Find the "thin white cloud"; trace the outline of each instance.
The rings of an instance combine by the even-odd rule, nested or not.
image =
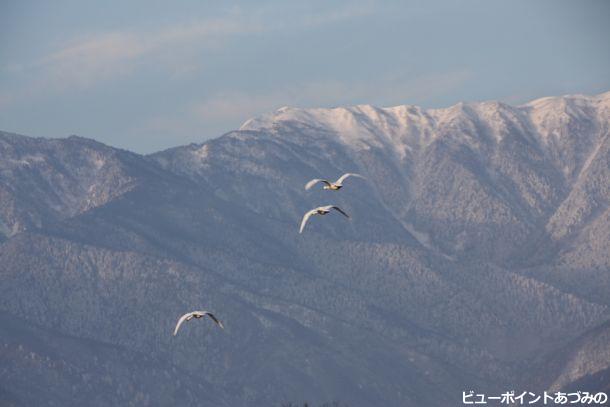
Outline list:
[[[102,80],[131,73],[142,59],[148,58],[152,61],[166,63],[171,66],[172,59],[164,53],[169,52],[171,56],[176,56],[177,49],[195,46],[197,49],[216,46],[229,36],[257,32],[265,29],[260,25],[249,22],[218,19],[172,26],[153,32],[129,32],[119,31],[101,34],[69,45],[41,59],[36,65],[46,72],[46,80],[55,82],[57,86],[74,87],[87,87]]]
[[[250,15],[240,9],[232,10],[227,17],[170,25],[153,31],[123,30],[102,33],[73,41],[30,64],[14,64],[10,67],[12,71],[28,72],[31,77],[37,78],[34,88],[37,92],[43,89],[54,91],[77,88],[87,88],[103,81],[133,73],[141,64],[160,65],[168,71],[171,77],[180,77],[201,67],[194,62],[195,56],[203,48],[212,48],[222,46],[227,39],[234,36],[278,30],[278,31],[297,28],[314,28],[319,25],[328,24],[364,15],[369,10],[360,6],[333,10],[318,14],[304,14],[288,19],[279,18],[271,13],[266,15],[261,13]]]
[[[6,93],[7,94],[1,93],[0,94],[0,109],[4,108],[10,105],[12,101],[12,97],[10,94]]]
[[[67,47],[51,54],[40,61],[38,65],[46,69],[49,81],[55,82],[57,86],[68,85],[76,85],[80,87],[86,87],[95,81],[119,74],[124,74],[132,70],[129,62],[145,53],[148,47],[135,35],[117,32],[98,36]]]
[[[453,72],[429,74],[412,78],[400,75],[357,82],[344,82],[335,80],[283,87],[266,93],[253,94],[241,92],[224,92],[211,97],[190,107],[191,116],[202,121],[244,122],[251,117],[270,112],[282,106],[311,107],[326,107],[350,105],[362,103],[389,106],[408,103],[423,103],[452,92],[471,78],[470,71],[457,71]]]
[[[195,105],[190,108],[191,114],[195,117],[203,121],[213,120],[214,121],[231,121],[238,120],[252,116],[281,107],[279,104],[286,100],[286,94],[280,90],[272,93],[262,94],[251,94],[236,92],[218,94],[209,99]]]
[[[52,52],[31,63],[13,63],[3,67],[4,73],[28,78],[28,83],[11,92],[8,88],[3,91],[2,104],[26,101],[41,96],[47,96],[69,90],[86,89],[112,79],[134,73],[143,66],[154,66],[163,68],[170,78],[180,77],[201,69],[200,65],[196,63],[194,55],[203,48],[219,47],[230,36],[259,32],[265,29],[262,24],[231,18],[213,19],[169,26],[155,31],[113,31],[90,36],[86,38],[70,42],[60,49]]]
[[[302,15],[298,21],[292,21],[291,24],[286,25],[286,27],[295,26],[302,28],[316,28],[314,27],[330,24],[334,24],[355,19],[369,15],[373,12],[373,7],[369,4],[361,4],[357,5],[345,6],[341,8],[330,10],[324,13]]]
[[[274,111],[283,106],[308,107],[331,107],[367,103],[388,106],[403,104],[423,103],[450,93],[471,79],[471,74],[467,71],[452,72],[432,74],[411,78],[400,75],[355,83],[336,81],[315,82],[279,88],[265,93],[223,92],[186,106],[181,110],[169,115],[150,117],[127,132],[141,139],[166,140],[164,145],[169,146],[216,137],[225,132],[236,129],[250,118]]]

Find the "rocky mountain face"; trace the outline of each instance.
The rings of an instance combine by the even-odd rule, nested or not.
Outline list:
[[[0,248],[0,400],[10,405],[110,405],[278,405],[286,401],[320,402],[339,400],[353,406],[437,406],[461,403],[462,391],[495,392],[605,386],[610,367],[608,331],[610,316],[610,94],[545,98],[517,107],[496,102],[464,103],[445,109],[425,110],[415,106],[320,109],[285,108],[245,123],[240,129],[213,140],[142,156],[76,137],[55,141],[0,133],[0,213],[3,239]],[[349,178],[341,191],[304,190],[303,185],[313,177],[336,178],[347,170],[362,173],[367,179]],[[224,332],[205,320],[191,321],[173,338],[173,326],[181,313],[201,308],[213,311],[226,325]],[[322,204],[338,204],[352,217],[313,217],[302,235],[297,234],[302,213]]]

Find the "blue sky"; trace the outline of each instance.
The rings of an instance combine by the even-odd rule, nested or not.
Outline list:
[[[327,107],[368,103],[380,106],[416,104],[426,107],[443,107],[462,101],[497,99],[516,104],[541,96],[574,93],[594,94],[610,90],[610,0],[548,0],[526,1],[475,0],[381,1],[202,1],[109,0],[105,1],[63,0],[50,1],[6,0],[0,2],[0,129],[33,136],[62,137],[75,134],[143,153],[212,138],[238,127],[249,118],[284,106]]]

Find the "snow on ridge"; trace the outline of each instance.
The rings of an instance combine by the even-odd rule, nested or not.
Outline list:
[[[527,113],[530,120],[539,138],[543,144],[555,143],[560,142],[564,133],[560,130],[571,122],[578,121],[582,119],[596,119],[598,125],[602,124],[607,121],[610,114],[610,91],[593,96],[581,95],[568,95],[552,97],[546,97],[534,100],[518,107],[522,110]]]
[[[405,140],[405,135],[411,133],[411,128],[419,126],[423,123],[429,125],[430,117],[423,117],[426,113],[419,106],[403,105],[386,108],[381,108],[370,105],[358,105],[347,107],[323,108],[304,108],[284,107],[273,112],[247,121],[238,130],[256,130],[271,129],[282,123],[293,122],[301,123],[337,134],[338,138],[345,144],[360,149],[368,149],[372,147],[387,147],[396,151],[402,156],[413,147]]]
[[[564,102],[580,103],[585,102],[610,102],[610,91],[609,91],[594,95],[576,94],[569,94],[558,96],[550,96],[539,98],[533,100],[518,106],[516,106],[520,108],[527,107],[536,107],[549,106],[550,104],[554,104]]]
[[[457,139],[468,139],[478,145],[477,137],[483,137],[492,142],[498,143],[508,134],[516,128],[525,136],[544,145],[548,142],[549,135],[556,135],[556,130],[573,118],[590,117],[591,109],[597,109],[597,115],[602,121],[610,110],[610,91],[595,96],[577,95],[570,95],[540,98],[521,105],[515,106],[497,101],[461,102],[447,108],[427,109],[412,105],[401,105],[383,108],[365,104],[347,107],[321,108],[309,108],[283,107],[273,112],[248,120],[241,126],[239,130],[257,130],[272,129],[283,123],[295,122],[324,129],[337,135],[339,140],[348,146],[358,149],[368,149],[372,147],[387,148],[393,150],[403,159],[410,150],[424,148],[439,137],[453,137]],[[485,134],[480,134],[480,128],[486,129]]]
[[[249,119],[243,123],[239,130],[258,130],[272,127],[273,123],[285,121],[308,121],[322,123],[326,123],[331,119],[338,119],[339,123],[345,113],[362,114],[372,117],[385,114],[402,119],[397,122],[404,124],[404,120],[409,114],[430,115],[441,118],[467,106],[479,111],[494,109],[524,110],[561,103],[577,104],[595,102],[610,102],[610,91],[594,95],[586,95],[580,94],[557,96],[542,97],[523,104],[514,106],[500,101],[493,100],[478,102],[461,102],[445,108],[424,109],[416,105],[399,105],[388,107],[378,107],[368,104],[364,104],[346,107],[320,108],[303,108],[284,106],[273,112]]]

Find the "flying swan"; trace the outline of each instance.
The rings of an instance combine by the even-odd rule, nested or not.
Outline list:
[[[332,208],[339,212],[346,217],[349,218],[349,215],[337,206],[329,205],[327,206],[323,206],[313,209],[309,211],[303,216],[302,221],[300,227],[299,233],[303,233],[302,232],[309,218],[313,215],[324,215],[329,214]]]
[[[222,322],[215,317],[212,313],[205,311],[194,311],[189,313],[182,315],[178,321],[173,334],[175,337],[180,327],[185,321],[189,321],[194,318],[198,319],[208,315],[220,328],[224,329]]]
[[[362,175],[354,173],[346,173],[340,177],[337,181],[333,182],[329,182],[328,180],[322,179],[313,179],[305,185],[305,189],[308,190],[318,183],[325,183],[323,189],[328,190],[338,190],[343,187],[343,181],[347,178],[351,176],[365,179]]]

